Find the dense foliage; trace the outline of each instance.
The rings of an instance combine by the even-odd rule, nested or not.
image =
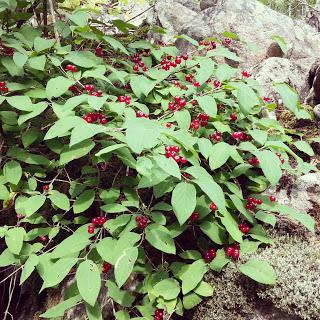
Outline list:
[[[311,156],[313,151],[305,141],[293,141],[294,131],[287,131],[275,120],[259,116],[263,107],[272,110],[277,106],[267,97],[261,97],[258,84],[247,71],[239,70],[221,62],[221,58],[242,61],[228,49],[234,41],[224,37],[197,42],[184,36],[197,50],[181,57],[174,46],[140,40],[125,46],[114,37],[104,35],[85,12],[69,13],[67,22],[59,21],[55,26],[62,38],[56,40],[51,29],[37,29],[25,22],[19,29],[10,15],[5,29],[1,30],[0,59],[0,116],[2,128],[0,194],[6,219],[5,226],[0,227],[0,236],[7,246],[0,256],[0,267],[12,265],[21,270],[20,285],[36,271],[43,281],[42,290],[58,286],[68,275],[75,276],[76,284],[66,294],[65,301],[41,315],[44,319],[62,316],[65,310],[84,301],[89,319],[102,319],[98,297],[102,285],[107,287],[109,297],[115,302],[116,319],[167,319],[174,313],[181,315],[201,302],[203,298],[213,294],[213,288],[202,279],[209,270],[220,272],[227,263],[236,264],[240,272],[263,284],[275,284],[275,271],[267,262],[254,259],[242,264],[241,258],[259,247],[273,243],[263,228],[268,225],[274,226],[279,214],[302,223],[310,231],[314,231],[314,219],[278,202],[275,196],[264,193],[268,186],[278,184],[284,170],[297,174],[305,173],[316,169],[292,151],[291,144]],[[274,84],[286,106],[299,117],[310,116],[299,104],[297,94],[285,84]],[[126,33],[132,26],[117,20],[116,26]],[[10,0],[6,12],[15,6]]]

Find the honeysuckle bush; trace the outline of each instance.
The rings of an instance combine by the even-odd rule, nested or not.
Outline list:
[[[241,62],[239,57],[229,50],[233,40],[223,38],[207,39],[199,43],[185,36],[195,47],[194,51],[182,56],[174,46],[140,40],[125,46],[114,37],[104,35],[86,13],[80,11],[69,15],[67,21],[55,24],[62,38],[56,39],[50,28],[46,38],[41,30],[26,24],[19,29],[13,26],[1,31],[0,64],[0,115],[2,131],[2,156],[0,182],[0,197],[6,218],[5,225],[0,228],[0,235],[7,248],[0,255],[0,267],[14,266],[13,276],[19,275],[22,286],[35,271],[43,281],[41,290],[58,286],[67,277],[74,277],[77,284],[68,290],[65,300],[42,314],[43,319],[61,317],[67,309],[84,302],[89,319],[102,319],[98,296],[102,287],[106,285],[108,297],[114,301],[116,319],[169,319],[173,314],[182,315],[213,293],[214,289],[202,279],[207,272],[223,272],[223,267],[230,263],[235,264],[240,272],[263,284],[272,285],[276,282],[275,272],[267,262],[254,259],[242,264],[241,257],[273,242],[264,229],[275,225],[279,216],[298,222],[313,233],[315,224],[313,218],[278,202],[274,195],[267,195],[266,189],[277,184],[285,171],[299,175],[317,169],[292,151],[291,145],[312,156],[313,151],[306,141],[297,139],[298,133],[283,128],[276,120],[261,117],[262,109],[274,110],[276,103],[260,94],[261,87],[247,71],[233,68],[221,61],[222,57]],[[274,84],[286,106],[299,117],[308,117],[294,91],[285,84]],[[131,27],[123,22],[121,28]]]

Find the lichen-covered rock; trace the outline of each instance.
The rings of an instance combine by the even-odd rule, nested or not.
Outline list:
[[[277,275],[277,284],[274,286],[267,286],[259,285],[248,279],[239,273],[238,269],[234,264],[229,265],[222,273],[218,274],[212,273],[206,278],[215,288],[215,294],[196,309],[190,319],[195,320],[201,319],[206,320],[212,319],[219,320],[223,320],[227,319],[234,320],[314,320],[319,319],[320,309],[320,242],[310,242],[305,239],[289,236],[281,236],[276,239],[276,244],[254,254],[249,258],[256,258],[267,261],[274,267]],[[244,257],[242,261],[243,263],[250,257]]]

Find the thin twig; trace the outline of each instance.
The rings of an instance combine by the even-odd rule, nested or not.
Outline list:
[[[55,14],[54,5],[52,0],[49,0],[51,15],[52,15],[52,19],[54,26],[56,23],[56,18]],[[56,40],[59,45],[60,47],[61,45],[59,35],[56,29],[54,29],[55,36]]]

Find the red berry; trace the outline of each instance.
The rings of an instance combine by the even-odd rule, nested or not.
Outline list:
[[[48,191],[49,189],[49,185],[44,185],[43,188],[44,191]]]
[[[226,248],[226,255],[230,257],[232,257],[233,253],[235,249],[232,247],[230,246]]]
[[[166,128],[171,128],[172,127],[172,123],[167,123],[165,124]]]
[[[180,157],[180,163],[182,164],[186,164],[188,162],[186,158],[184,157]]]
[[[276,202],[277,200],[278,199],[274,196],[270,196],[269,198],[271,202]]]
[[[139,71],[139,65],[134,65],[133,69],[135,72]]]
[[[183,61],[184,60],[188,60],[188,55],[186,54],[182,56]]]
[[[189,221],[192,223],[197,222],[199,219],[199,215],[200,217],[199,213],[195,212],[194,211],[190,217]]]
[[[0,81],[0,87],[5,87],[7,84],[5,81]]]
[[[235,115],[234,113],[230,115],[230,121],[235,122],[237,119],[238,118],[236,114]]]
[[[252,75],[246,71],[242,71],[242,73],[243,77],[248,78]]]
[[[42,242],[46,242],[47,241],[47,237],[43,235],[39,236],[40,241]]]
[[[260,199],[257,199],[256,202],[257,205],[260,205],[264,202]]]
[[[218,88],[221,87],[221,82],[217,80],[215,80],[214,83],[214,87]]]
[[[195,82],[193,83],[194,87],[200,87],[201,86],[200,82]]]
[[[86,91],[90,92],[94,91],[95,88],[94,85],[90,84],[86,85],[84,86],[86,87],[84,87]]]
[[[105,124],[107,123],[107,119],[105,118],[101,118],[100,120],[100,124],[104,125]]]
[[[77,72],[77,67],[74,65],[67,65],[66,68],[67,71],[69,71],[73,73]]]
[[[89,234],[93,234],[94,232],[94,227],[95,229],[94,225],[89,225],[88,228],[88,232]]]
[[[125,102],[126,101],[126,97],[124,96],[119,96],[118,99],[119,102]]]
[[[211,212],[212,211],[216,211],[217,210],[217,206],[213,201],[210,205]]]
[[[110,263],[106,262],[104,262],[102,268],[103,273],[108,273],[108,272],[112,267],[112,265]]]

